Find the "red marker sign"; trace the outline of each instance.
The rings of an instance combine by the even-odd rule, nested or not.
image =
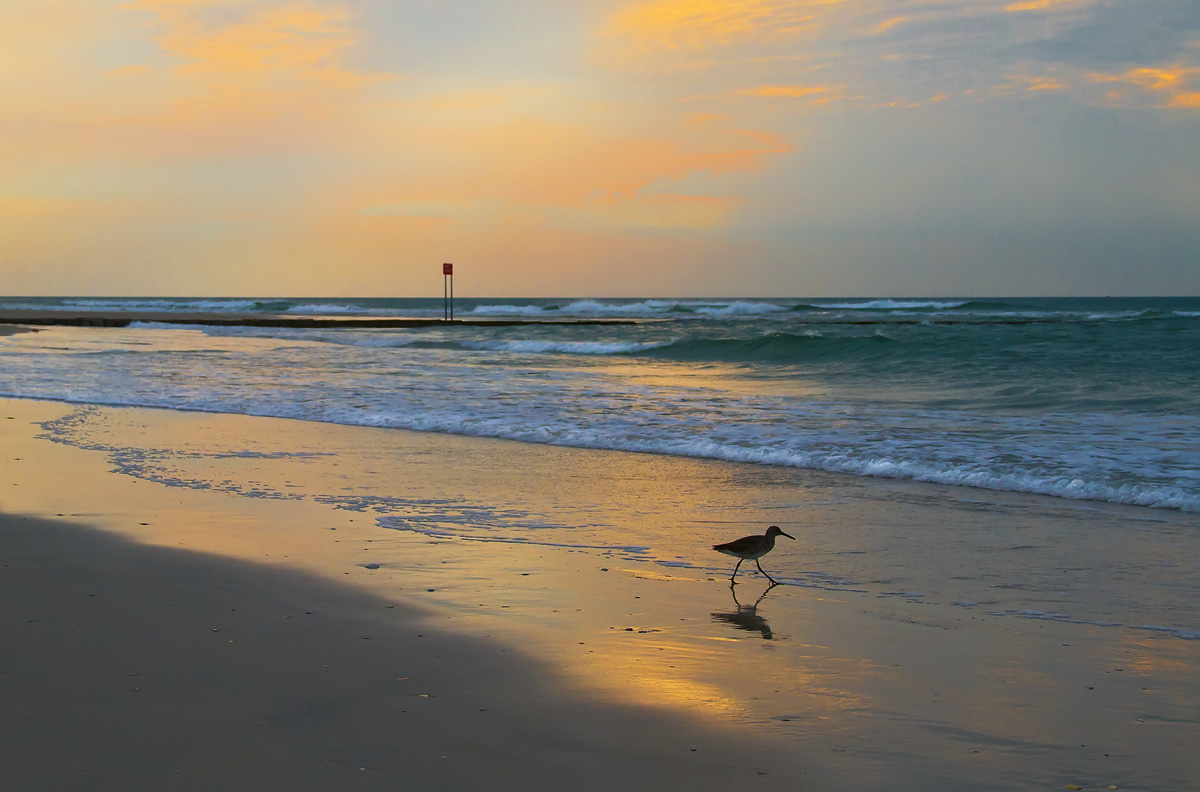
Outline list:
[[[453,263],[443,263],[443,275],[453,275]]]

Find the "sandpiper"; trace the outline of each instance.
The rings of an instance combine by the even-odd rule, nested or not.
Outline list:
[[[765,534],[748,536],[726,543],[712,546],[714,550],[740,559],[731,576],[731,585],[743,560],[754,559],[759,571],[773,584],[777,582],[761,568],[758,559],[772,550],[775,544],[775,537],[782,535],[790,539],[795,538],[784,532],[777,526],[770,526]]]

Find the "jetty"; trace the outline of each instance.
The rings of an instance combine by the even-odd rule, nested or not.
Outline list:
[[[463,319],[384,317],[366,317],[296,316],[273,314],[174,312],[148,312],[9,309],[0,312],[0,325],[51,326],[71,326],[121,328],[134,323],[154,323],[175,325],[224,326],[311,329],[382,329],[391,328],[539,326],[550,325],[628,325],[646,323],[645,319],[613,318],[487,318]]]

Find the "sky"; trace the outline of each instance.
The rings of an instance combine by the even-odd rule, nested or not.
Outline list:
[[[442,262],[453,262],[460,296],[880,296],[1200,295],[1200,3],[1191,0],[39,0],[0,1],[0,295],[440,296]]]

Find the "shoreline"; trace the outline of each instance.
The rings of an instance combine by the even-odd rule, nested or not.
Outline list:
[[[463,638],[484,639],[551,670],[562,698],[582,707],[648,705],[665,739],[697,724],[765,752],[769,784],[794,770],[814,789],[1019,789],[1038,784],[1186,790],[1200,777],[1186,749],[1200,734],[1195,712],[1200,643],[1153,632],[989,614],[996,605],[953,606],[951,590],[912,600],[904,559],[954,572],[951,561],[974,567],[982,558],[946,538],[979,536],[994,542],[1036,544],[1035,531],[1051,540],[1080,526],[1112,525],[1094,543],[1124,542],[1132,510],[1088,508],[993,493],[986,504],[949,497],[945,488],[722,463],[252,417],[0,400],[0,439],[12,456],[0,460],[0,512],[83,521],[153,549],[180,547],[245,563],[249,578],[298,575],[365,599],[348,610],[367,618],[380,601],[425,613],[424,622]],[[793,582],[766,592],[753,572],[731,593],[727,565],[706,552],[713,539],[770,520],[801,538],[763,560],[765,568]],[[1125,562],[1180,551],[1169,542],[1154,550],[1155,535],[1185,537],[1191,518],[1132,522],[1139,545],[1119,544]],[[1106,576],[1087,570],[1081,590],[1060,590],[1065,609],[1107,599]],[[842,560],[877,556],[882,566],[848,586],[837,583]],[[40,425],[66,415],[78,434],[56,434]],[[1034,557],[1002,545],[996,552],[1024,568]],[[499,691],[519,703],[521,689]],[[639,762],[614,748],[621,764]]]

